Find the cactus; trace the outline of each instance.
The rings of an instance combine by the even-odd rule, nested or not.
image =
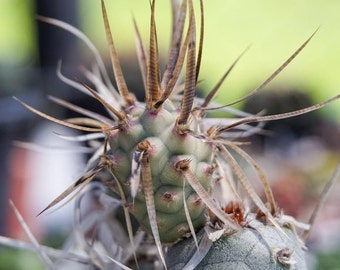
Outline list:
[[[111,118],[103,116],[54,97],[50,98],[58,104],[80,113],[85,116],[66,120],[60,120],[47,115],[18,100],[28,109],[41,116],[64,126],[97,134],[101,144],[95,151],[89,163],[92,168],[46,207],[42,212],[56,205],[77,188],[84,187],[96,177],[121,201],[127,232],[136,264],[139,250],[133,223],[135,219],[140,229],[153,237],[161,262],[165,268],[182,269],[191,258],[196,258],[191,267],[196,267],[202,261],[201,269],[218,269],[213,266],[220,257],[212,254],[230,251],[231,256],[248,252],[246,248],[258,242],[267,258],[257,263],[255,254],[252,262],[243,262],[239,256],[232,265],[245,269],[282,269],[296,262],[299,269],[304,269],[303,245],[295,231],[295,225],[300,225],[305,232],[309,230],[308,224],[301,224],[282,214],[277,205],[263,172],[252,158],[241,148],[242,144],[234,140],[246,137],[261,130],[261,123],[291,117],[315,110],[339,98],[339,95],[324,102],[304,109],[277,115],[259,116],[234,110],[236,117],[231,119],[215,118],[210,114],[212,110],[228,111],[227,106],[217,108],[212,100],[216,93],[239,59],[234,62],[221,79],[205,98],[195,97],[202,54],[204,28],[203,1],[200,1],[201,24],[200,37],[196,38],[195,12],[192,0],[185,0],[180,4],[172,1],[174,18],[173,39],[166,68],[161,78],[159,65],[155,16],[155,0],[151,4],[150,37],[148,53],[143,43],[136,24],[135,29],[137,48],[146,97],[145,102],[137,101],[127,86],[120,65],[111,32],[104,1],[101,2],[106,35],[109,47],[117,89],[113,88],[98,52],[87,38],[71,26],[54,19],[39,17],[44,21],[66,29],[87,43],[95,55],[99,72],[86,70],[85,75],[94,87],[67,79],[59,70],[58,74],[63,81],[92,96],[105,107]],[[248,180],[248,176],[238,162],[239,157],[244,159],[254,170],[256,176],[261,182],[266,195],[266,201],[262,200]],[[267,79],[257,88],[244,98],[251,96],[258,92],[280,73],[300,52],[312,38],[313,34]],[[100,262],[93,260],[93,264],[101,268],[107,267],[107,261],[97,254]],[[102,221],[112,225],[113,217],[108,213]],[[164,247],[177,244],[169,250],[168,255],[164,255]],[[177,257],[182,248],[188,252]],[[253,203],[252,207],[246,204],[247,198]],[[118,259],[108,252],[117,265]],[[180,81],[183,72],[184,82]]]

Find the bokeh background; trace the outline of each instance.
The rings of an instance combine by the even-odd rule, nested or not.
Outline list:
[[[39,240],[58,246],[71,227],[72,205],[67,206],[54,213],[36,218],[36,214],[83,172],[84,157],[77,152],[60,150],[75,147],[59,139],[53,132],[68,134],[73,132],[50,124],[29,112],[12,99],[13,95],[50,114],[62,118],[71,114],[48,102],[45,96],[50,94],[89,106],[79,93],[62,83],[56,76],[57,60],[63,60],[62,72],[70,78],[82,78],[81,66],[90,67],[93,58],[86,47],[73,36],[53,26],[37,21],[35,14],[61,19],[81,29],[100,50],[105,60],[109,63],[99,0],[35,0],[0,0],[0,126],[1,130],[0,149],[1,156],[0,193],[0,234],[25,239],[24,235],[9,206],[8,200],[12,199]],[[249,46],[248,50],[225,83],[216,98],[222,105],[237,100],[260,84],[279,66],[318,28],[316,35],[301,53],[269,86],[251,100],[234,106],[255,113],[265,109],[267,113],[283,112],[320,102],[340,92],[340,18],[338,14],[340,2],[335,0],[283,1],[215,0],[205,2],[205,37],[199,87],[203,94],[211,89],[234,60]],[[324,184],[331,176],[340,156],[340,141],[339,122],[340,106],[338,101],[310,115],[267,125],[272,135],[252,138],[253,144],[248,149],[262,166],[272,184],[279,203],[286,213],[307,221]],[[136,19],[143,37],[147,43],[148,37],[150,8],[149,1],[133,0],[124,1],[106,0],[114,39],[130,87],[142,98],[140,76],[137,66],[132,18]],[[312,269],[340,269],[340,240],[337,232],[340,227],[340,215],[337,209],[339,189],[339,184],[332,191],[308,244],[310,251],[309,261]],[[165,59],[170,39],[171,14],[169,1],[158,1],[156,13],[159,48]],[[0,247],[0,269],[20,269],[29,262],[37,269],[42,267],[34,254]],[[12,146],[14,140],[34,142],[46,147],[40,151],[30,151]],[[197,9],[198,1],[194,1]]]

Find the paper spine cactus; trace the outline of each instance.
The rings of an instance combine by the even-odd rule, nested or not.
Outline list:
[[[185,0],[180,3],[171,0],[174,15],[172,42],[166,67],[162,75],[160,70],[155,17],[155,1],[151,1],[150,38],[148,48],[143,43],[136,23],[135,31],[137,50],[144,85],[139,86],[145,89],[145,102],[138,101],[127,87],[112,37],[105,3],[101,2],[106,35],[109,47],[117,90],[112,86],[100,56],[90,40],[75,28],[57,20],[41,17],[40,19],[65,29],[77,36],[89,46],[96,58],[96,71],[85,70],[84,74],[92,86],[70,80],[63,75],[60,68],[58,74],[62,80],[99,101],[106,109],[110,117],[100,115],[55,97],[50,98],[56,103],[80,113],[82,117],[66,120],[56,119],[41,112],[20,101],[24,106],[43,117],[65,126],[98,135],[100,144],[90,161],[97,162],[83,177],[79,179],[42,211],[43,212],[61,201],[74,190],[89,183],[100,173],[104,172],[106,176],[102,182],[121,201],[125,216],[125,221],[132,248],[131,252],[137,261],[138,251],[130,214],[134,216],[142,230],[153,237],[163,268],[179,269],[195,258],[186,269],[193,269],[202,261],[204,269],[226,269],[223,263],[241,266],[237,269],[282,269],[272,267],[273,263],[283,267],[299,265],[299,269],[304,269],[303,244],[293,230],[285,228],[299,223],[286,219],[277,206],[269,185],[262,171],[256,163],[242,148],[242,143],[238,143],[237,139],[246,137],[259,131],[263,122],[291,117],[315,110],[339,98],[338,96],[309,108],[277,115],[257,116],[234,110],[235,118],[213,118],[211,111],[228,110],[228,106],[217,107],[212,100],[225,79],[236,64],[238,58],[205,98],[196,98],[196,90],[201,63],[204,29],[203,0],[199,6],[200,12],[195,12],[192,0]],[[256,261],[250,262],[237,257],[237,262],[216,262],[218,256],[203,257],[208,251],[236,254],[238,249],[240,255],[257,240],[266,251],[267,260]],[[243,159],[253,168],[254,176],[260,180],[266,195],[265,201],[256,193],[238,161],[239,157]],[[246,97],[254,95],[270,82],[295,58],[311,39],[313,34],[262,84]],[[182,248],[171,248],[166,260],[163,246],[171,246],[179,242],[185,251],[190,245],[190,251],[180,255]],[[200,27],[197,32],[196,17],[200,13]],[[101,263],[94,264],[105,269],[105,259],[101,258]],[[227,248],[217,246],[227,238]],[[287,249],[275,246],[282,242],[287,243]],[[308,225],[303,225],[303,230],[309,230]],[[245,203],[251,201],[251,208]],[[257,251],[254,247],[249,253]],[[252,259],[257,260],[256,253]]]

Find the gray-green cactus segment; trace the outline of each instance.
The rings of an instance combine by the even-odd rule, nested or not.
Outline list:
[[[123,130],[112,130],[108,136],[111,149],[110,155],[113,162],[112,172],[118,180],[123,189],[132,213],[146,231],[151,232],[145,201],[145,195],[140,187],[134,199],[131,195],[131,189],[132,163],[136,161],[134,156],[139,142],[148,141],[151,147],[150,156],[150,162],[157,223],[161,241],[164,243],[176,241],[189,233],[190,229],[187,218],[185,214],[183,198],[185,198],[188,211],[194,228],[198,230],[206,224],[205,205],[184,178],[181,173],[176,170],[175,166],[177,162],[186,159],[190,160],[190,168],[199,182],[209,191],[211,182],[212,170],[209,162],[213,152],[210,144],[189,134],[179,134],[174,131],[175,123],[179,112],[175,109],[163,109],[155,113],[132,106],[131,108],[129,125]],[[137,172],[136,178],[140,178],[141,173]],[[140,179],[140,186],[144,182]],[[183,182],[185,186],[183,193]]]
[[[247,227],[236,233],[226,237],[222,237],[214,243],[208,253],[195,269],[198,270],[224,270],[228,269],[247,270],[307,270],[303,248],[300,241],[294,232],[287,228],[282,227],[280,232],[277,227],[262,224],[261,222],[255,220],[250,223],[252,228]],[[171,247],[166,255],[167,266],[169,270],[179,270],[183,268],[197,250],[192,238],[188,238]],[[205,231],[203,229],[197,237],[201,238]]]

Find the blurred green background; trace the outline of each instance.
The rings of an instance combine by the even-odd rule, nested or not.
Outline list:
[[[287,58],[319,27],[319,31],[307,47],[271,85],[273,89],[277,85],[284,85],[297,87],[309,92],[316,101],[321,101],[339,93],[340,39],[339,35],[340,19],[338,12],[340,8],[340,2],[332,0],[286,1],[233,1],[215,0],[205,2],[206,27],[201,78],[202,82],[202,88],[209,88],[216,82],[231,63],[247,46],[252,45],[226,83],[218,97],[222,103],[228,103],[240,97],[258,85],[268,76]],[[1,75],[11,79],[20,73],[24,67],[38,61],[37,57],[36,34],[33,1],[7,0],[1,0],[0,19],[1,26],[0,37],[0,53]],[[113,33],[118,50],[120,55],[135,55],[132,16],[136,18],[143,36],[147,42],[149,19],[149,1],[130,0],[128,1],[107,1],[107,5]],[[78,0],[79,14],[79,26],[94,42],[102,50],[103,54],[107,52],[101,16],[99,1]],[[166,54],[169,43],[170,17],[170,4],[166,1],[157,1],[157,19],[160,50]],[[334,104],[325,109],[329,116],[335,116],[334,112],[340,113],[338,104]],[[17,69],[9,73],[9,67]]]
[[[232,62],[247,46],[251,47],[228,80],[219,96],[219,100],[225,103],[235,100],[257,86],[279,66],[285,60],[320,26],[318,32],[309,45],[287,69],[275,79],[271,86],[284,85],[302,88],[310,92],[317,102],[339,93],[340,38],[339,34],[340,20],[338,13],[340,9],[340,2],[315,0],[305,1],[262,1],[233,1],[215,0],[205,2],[205,29],[204,52],[201,77],[204,85],[209,88],[217,81]],[[124,5],[117,1],[107,1],[114,35],[120,52],[129,53],[134,47],[131,15],[133,14],[147,38],[149,6],[145,1],[124,1]],[[99,43],[103,38],[102,23],[100,16],[92,16],[100,13],[99,7],[88,0],[82,8],[82,25],[85,31]],[[161,50],[166,52],[169,41],[169,6],[162,3],[167,1],[158,1],[157,17],[159,40]],[[339,107],[335,104],[328,109],[339,112]]]

